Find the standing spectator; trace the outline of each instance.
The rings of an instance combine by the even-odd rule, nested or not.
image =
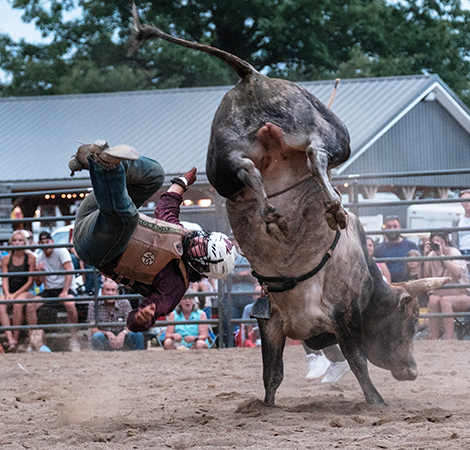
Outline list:
[[[130,302],[126,299],[107,299],[99,301],[98,312],[98,319],[99,325],[90,329],[91,335],[91,346],[93,350],[144,350],[144,338],[142,333],[138,332],[132,332],[125,328],[114,326],[108,326],[107,323],[118,322],[126,322],[128,314],[132,309]],[[118,285],[114,280],[106,279],[103,283],[101,290],[101,295],[106,296],[114,296],[118,295]],[[93,301],[89,304],[87,320],[88,323],[95,323],[95,305]]]
[[[376,263],[377,266],[381,272],[384,280],[385,281],[389,284],[391,283],[391,277],[390,272],[387,266],[387,264],[382,262],[383,263]],[[374,258],[375,242],[371,237],[367,237],[366,239],[367,243],[367,247],[369,254],[372,258]]]
[[[470,255],[470,231],[459,231],[453,233],[453,239],[452,241],[453,245],[459,249],[462,255]],[[455,221],[454,220],[453,226],[462,227],[470,227],[470,202],[462,202],[461,204],[464,210],[464,215]],[[460,197],[466,199],[470,199],[470,189],[462,191]]]
[[[33,253],[24,249],[10,251],[7,255],[2,258],[2,273],[27,272],[35,272],[36,260]],[[12,276],[2,278],[3,295],[2,299],[12,301],[25,299],[33,296],[28,292],[33,284],[33,276]],[[13,303],[12,322],[14,326],[22,325],[23,319],[24,303]],[[22,229],[13,232],[9,242],[10,246],[20,246],[29,245]],[[8,342],[7,352],[12,352],[16,350],[19,334],[19,330],[5,332]],[[0,307],[0,321],[3,327],[10,326],[10,321],[7,309],[7,305],[2,304]]]
[[[208,329],[208,325],[200,324],[195,324],[191,325],[169,325],[166,331],[164,343],[164,349],[169,350],[176,349],[181,346],[192,349],[207,349],[209,346],[207,340],[209,336]],[[194,297],[184,297],[176,308],[168,317],[168,321],[188,321],[207,320],[205,312],[198,309]]]
[[[413,249],[418,250],[417,246],[411,241],[402,237],[399,231],[384,235],[384,242],[380,244],[375,248],[374,257],[379,258],[384,258],[405,257],[408,252]],[[390,272],[392,283],[404,281],[405,276],[405,262],[387,262],[387,265]],[[386,216],[384,225],[386,230],[400,230],[401,228],[398,216]]]
[[[306,351],[306,355],[308,367],[308,373],[306,377],[306,381],[311,381],[325,374],[321,381],[323,383],[338,382],[350,369],[349,364],[342,353],[338,345],[333,345],[326,347],[322,350],[316,350],[310,349],[303,341],[304,350]]]
[[[462,288],[455,288],[453,289],[438,289],[429,292],[428,313],[435,313],[441,312],[443,313],[464,312],[470,310],[470,289]],[[468,271],[464,260],[443,260],[441,261],[429,261],[423,262],[422,269],[420,273],[420,277],[451,277],[451,284],[465,284],[469,283]],[[430,242],[425,244],[425,249],[424,256],[461,256],[460,251],[449,244],[448,234],[441,232],[431,233]],[[440,318],[429,318],[430,331],[427,339],[439,339],[440,335]],[[442,319],[444,327],[445,339],[454,339],[454,317]]]
[[[73,270],[71,256],[68,250],[63,248],[44,248],[42,252],[37,256],[36,265],[36,270],[41,272],[71,271]],[[37,285],[44,283],[44,290],[34,299],[59,297],[65,299],[70,299],[74,297],[73,293],[70,288],[73,280],[73,273],[69,275],[57,275],[35,276]],[[78,322],[78,316],[75,301],[65,300],[60,302],[65,306],[67,314],[67,322],[72,325]],[[27,305],[27,317],[29,325],[37,325],[37,312],[45,303],[31,303]],[[77,337],[77,328],[71,328],[71,335],[70,348],[72,352],[80,351],[80,346]],[[54,243],[50,233],[46,231],[42,231],[39,236],[39,244],[45,245]]]

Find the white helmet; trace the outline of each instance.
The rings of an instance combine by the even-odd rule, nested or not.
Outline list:
[[[205,276],[219,279],[225,277],[234,269],[237,251],[235,246],[224,233],[216,232],[197,231],[190,234],[192,240],[199,237],[204,239],[204,248],[203,252],[206,256],[197,257],[188,255],[188,262],[196,271]]]

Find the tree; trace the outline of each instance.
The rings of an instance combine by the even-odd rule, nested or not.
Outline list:
[[[391,5],[382,0],[353,0],[346,2],[334,0],[174,0],[136,2],[143,21],[154,24],[176,36],[216,46],[247,60],[263,73],[296,81],[330,78],[417,74],[426,70],[436,72],[465,100],[470,103],[469,89],[470,77],[470,13],[461,9],[460,0],[415,0]],[[238,79],[231,69],[215,58],[157,40],[148,43],[134,55],[126,55],[130,31],[131,5],[128,0],[55,0],[45,3],[40,0],[13,0],[14,6],[24,10],[24,20],[33,21],[50,43],[38,45],[12,41],[8,36],[0,36],[0,66],[11,78],[1,86],[1,96],[77,93],[233,84]],[[66,12],[78,8],[82,13],[70,20],[63,20]]]

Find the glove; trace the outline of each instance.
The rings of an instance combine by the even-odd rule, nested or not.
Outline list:
[[[182,187],[185,191],[187,190],[188,186],[192,185],[196,180],[197,178],[196,173],[197,169],[194,167],[188,172],[180,177],[176,177],[171,180],[171,183],[173,183],[177,184]]]

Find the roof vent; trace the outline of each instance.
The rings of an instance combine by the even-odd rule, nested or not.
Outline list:
[[[424,101],[435,101],[436,99],[436,95],[435,91],[433,91],[429,93],[424,99]]]

